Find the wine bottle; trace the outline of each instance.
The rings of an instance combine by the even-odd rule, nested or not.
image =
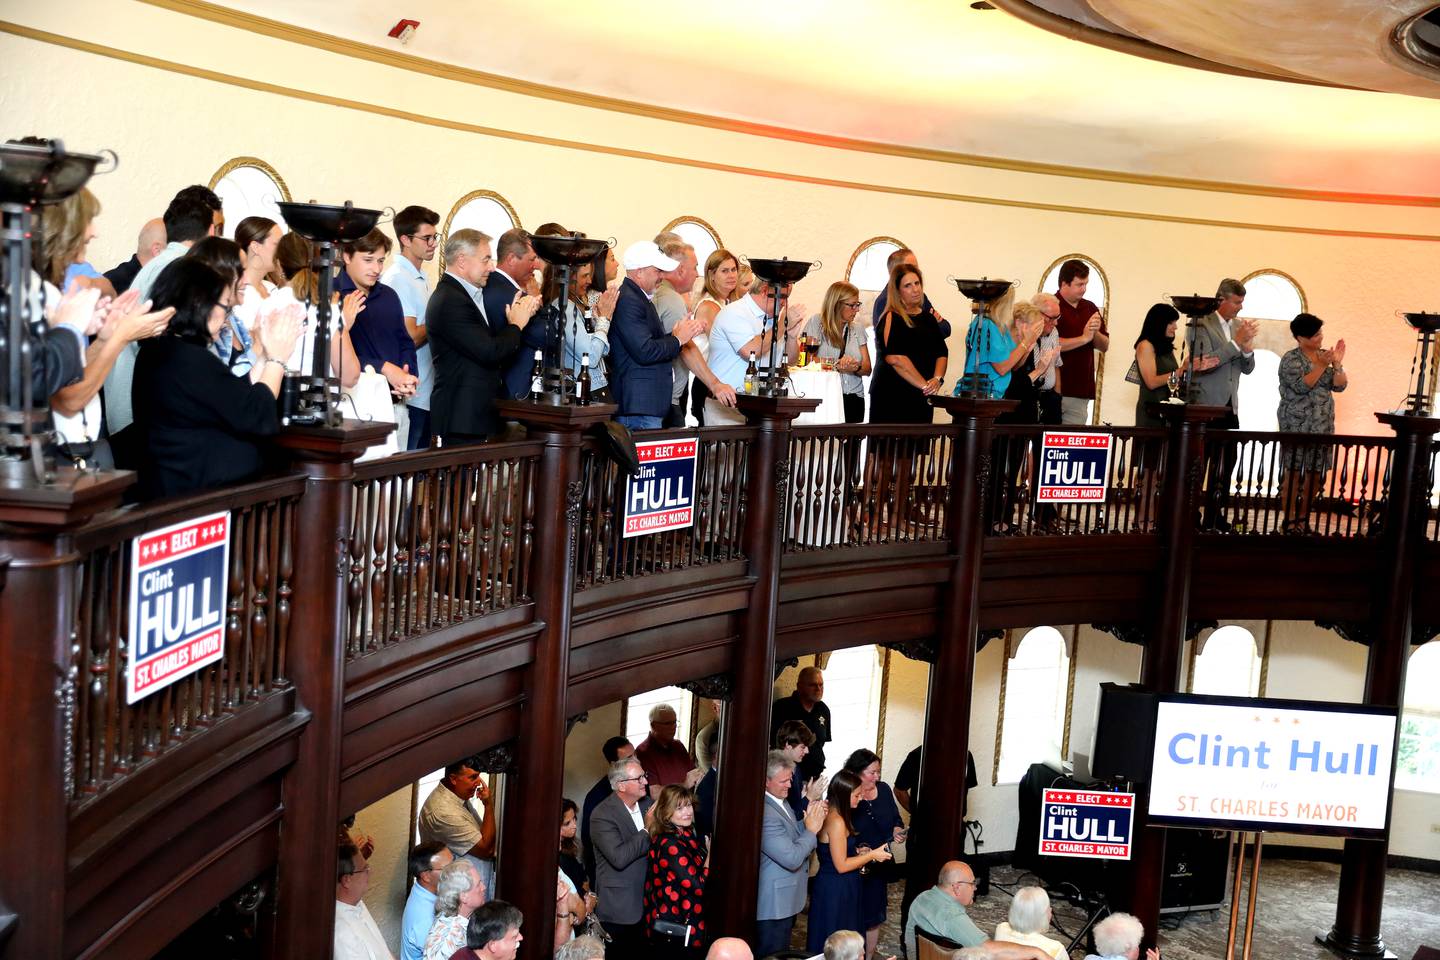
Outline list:
[[[530,391],[530,400],[539,402],[543,399],[544,389],[543,354],[542,349],[536,349],[534,353],[534,362],[532,367]]]
[[[578,379],[579,402],[580,406],[588,406],[591,402],[591,377],[589,369],[590,359],[588,352],[582,354],[582,364]]]

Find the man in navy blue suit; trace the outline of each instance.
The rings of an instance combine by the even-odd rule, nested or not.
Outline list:
[[[612,392],[619,409],[615,420],[633,430],[660,428],[671,404],[672,384],[672,362],[682,349],[703,327],[692,315],[677,323],[671,333],[666,333],[651,299],[663,273],[673,271],[680,265],[677,261],[665,255],[653,241],[640,241],[627,248],[621,261],[627,275],[622,284],[610,327],[611,358],[613,366]]]

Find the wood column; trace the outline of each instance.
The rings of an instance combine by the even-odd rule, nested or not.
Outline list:
[[[743,545],[755,581],[734,657],[734,694],[726,713],[727,727],[722,739],[719,783],[717,789],[714,851],[706,890],[713,937],[730,936],[752,939],[755,933],[764,795],[764,759],[769,748],[769,731],[774,679],[775,643],[780,568],[790,469],[789,442],[794,418],[819,406],[818,400],[740,395],[737,407],[760,432],[749,450]]]
[[[98,512],[116,506],[135,475],[128,473],[80,474],[64,468],[51,485],[38,485],[26,478],[0,484],[0,679],[0,730],[7,731],[5,750],[7,775],[0,779],[0,823],[5,824],[6,867],[0,876],[0,956],[28,960],[60,960],[65,911],[72,740],[77,689],[86,679],[73,673],[71,644],[77,599],[72,531]]]
[[[345,646],[343,641],[346,605],[344,571],[348,568],[347,545],[353,500],[354,461],[372,444],[383,439],[395,425],[344,420],[339,427],[294,427],[283,432],[278,443],[291,452],[294,467],[307,476],[306,488],[297,505],[293,603],[287,670],[297,692],[297,710],[309,713],[308,722],[298,738],[296,762],[286,771],[282,784],[283,811],[272,947],[273,955],[281,960],[307,960],[331,955],[335,912],[334,877],[336,866]]]
[[[566,727],[566,710],[575,547],[581,499],[580,454],[583,431],[591,425],[609,419],[617,409],[612,405],[558,406],[519,401],[497,403],[502,416],[524,423],[531,439],[541,440],[543,447],[534,482],[536,537],[531,578],[536,620],[544,624],[535,641],[520,724],[518,756],[522,757],[512,790],[507,782],[507,794],[518,802],[507,803],[500,841],[504,877],[497,879],[498,895],[518,907],[524,915],[522,933],[538,954],[549,955],[554,923]]]
[[[1169,432],[1165,453],[1159,529],[1162,547],[1160,585],[1153,607],[1143,613],[1148,634],[1142,660],[1141,683],[1146,690],[1157,694],[1178,692],[1186,634],[1197,512],[1204,462],[1205,424],[1225,415],[1227,408],[1194,404],[1151,403],[1150,410],[1165,419]],[[1145,925],[1145,946],[1154,946],[1157,938],[1164,875],[1165,829],[1147,826],[1144,812],[1148,803],[1148,785],[1136,786],[1133,860],[1128,905],[1113,904],[1117,909],[1125,906]]]
[[[1440,419],[1380,413],[1376,417],[1395,431],[1395,445],[1379,555],[1392,560],[1376,571],[1363,704],[1401,707],[1405,673],[1412,646],[1415,577],[1428,516],[1429,464],[1433,439],[1440,426]],[[1380,933],[1388,844],[1388,840],[1346,839],[1344,846],[1334,926],[1318,940],[1338,955],[1349,957],[1393,957]]]
[[[950,413],[954,426],[950,470],[951,488],[946,520],[953,561],[940,612],[939,628],[928,688],[923,744],[936,748],[923,750],[920,777],[923,802],[917,805],[912,827],[923,842],[909,846],[909,856],[914,859],[907,871],[921,890],[931,885],[945,862],[959,857],[963,848],[968,749],[974,669],[979,623],[979,589],[986,522],[986,491],[991,480],[994,419],[1016,407],[1018,402],[954,397],[934,397],[930,403]]]

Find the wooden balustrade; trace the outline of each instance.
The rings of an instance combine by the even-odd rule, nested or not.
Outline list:
[[[285,677],[293,598],[292,581],[296,552],[295,504],[304,487],[302,478],[288,476],[169,504],[114,511],[96,518],[77,534],[75,633],[68,681],[74,709],[67,795],[77,809],[163,753],[291,685]],[[226,509],[232,521],[223,658],[132,705],[125,704],[130,611],[128,601],[133,541],[147,531]]]
[[[854,425],[796,426],[792,432],[789,455],[790,499],[784,545],[786,553],[900,542],[943,541],[947,506],[949,500],[952,429],[945,425]]]
[[[531,597],[530,573],[536,533],[534,493],[539,443],[508,443],[412,453],[357,465],[355,473],[355,500],[348,543],[346,657],[354,659],[436,629],[528,602]]]
[[[741,536],[746,508],[748,455],[756,431],[749,427],[713,427],[700,430],[696,470],[695,520],[692,528],[629,537],[623,537],[624,501],[628,478],[613,461],[603,456],[594,440],[586,442],[581,454],[581,512],[575,563],[576,590],[650,574],[742,559]],[[644,441],[695,435],[695,430],[650,431],[641,436]]]

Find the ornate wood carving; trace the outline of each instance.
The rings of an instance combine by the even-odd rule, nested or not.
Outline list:
[[[467,761],[472,768],[480,772],[495,774],[506,774],[519,772],[518,756],[519,748],[518,739],[512,738],[469,757]]]
[[[721,672],[704,677],[678,683],[678,686],[699,697],[729,701],[732,697],[734,692],[734,679],[732,674],[728,672]]]

